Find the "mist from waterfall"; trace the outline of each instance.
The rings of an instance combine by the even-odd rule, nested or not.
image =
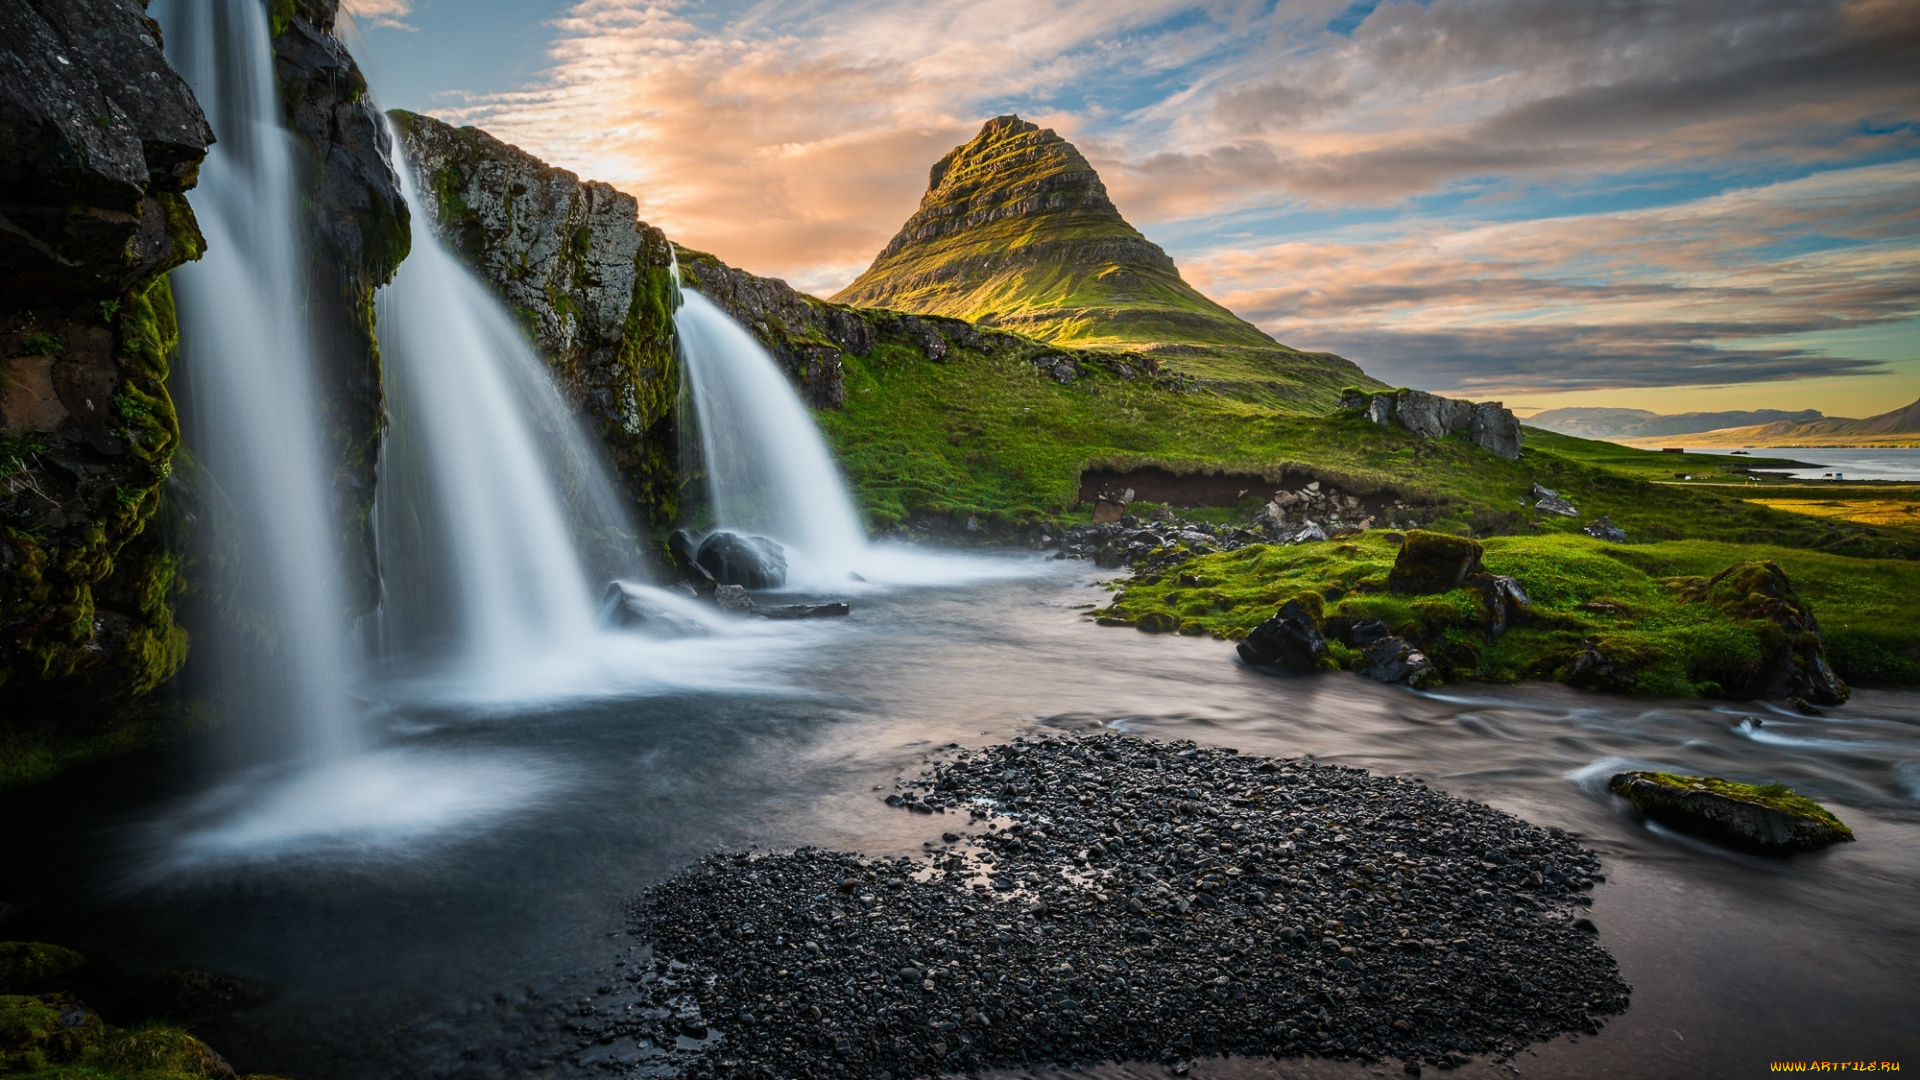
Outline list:
[[[715,528],[774,538],[788,549],[791,582],[804,587],[840,587],[867,562],[868,546],[863,527],[833,458],[815,422],[773,359],[752,335],[696,290],[682,289],[683,302],[675,315],[675,326],[693,400]]]
[[[223,703],[236,715],[228,728],[247,760],[310,764],[346,756],[362,742],[349,692],[361,676],[349,635],[337,520],[332,506],[317,374],[318,357],[304,299],[307,252],[298,228],[303,216],[295,179],[292,136],[281,124],[266,9],[258,0],[204,0],[169,4],[163,13],[168,59],[193,88],[218,138],[202,168],[191,200],[207,247],[203,258],[173,271],[186,381],[186,445],[216,487],[200,501],[218,509],[208,524],[233,545],[233,559],[203,559],[199,573],[218,576],[218,587],[249,613],[245,647],[232,640],[201,651],[201,663],[213,667]]]
[[[609,580],[638,573],[637,539],[599,453],[563,400],[550,373],[499,300],[456,259],[430,227],[427,209],[397,134],[389,130],[392,153],[412,215],[412,252],[377,300],[389,421],[376,496],[376,533],[383,578],[379,644],[385,661],[435,659],[469,685],[496,685],[548,656],[577,654],[595,635],[599,594]]]

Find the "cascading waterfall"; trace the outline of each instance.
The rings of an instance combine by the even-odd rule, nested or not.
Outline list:
[[[188,446],[218,487],[232,513],[216,523],[236,541],[238,559],[223,584],[258,623],[250,635],[266,643],[240,657],[215,649],[212,658],[228,705],[246,715],[231,727],[254,759],[309,763],[339,758],[359,745],[358,726],[348,692],[359,676],[349,642],[336,525],[331,512],[312,332],[305,315],[300,203],[295,189],[291,137],[281,125],[266,9],[258,0],[207,0],[169,5],[165,13],[168,58],[193,88],[219,139],[203,165],[192,202],[208,247],[204,257],[173,272],[187,378]]]
[[[752,335],[697,291],[686,289],[674,322],[690,385],[716,527],[769,537],[787,546],[794,583],[831,588],[843,585],[851,572],[864,565],[869,549],[859,517],[822,435],[773,359]]]
[[[433,232],[398,136],[389,131],[393,155],[412,214],[412,250],[377,303],[390,418],[376,499],[376,530],[383,574],[382,647],[390,659],[428,654],[455,661],[454,670],[469,682],[497,683],[540,657],[576,652],[595,634],[598,588],[635,570],[635,537],[597,452],[562,400],[547,370],[499,301],[457,260]]]

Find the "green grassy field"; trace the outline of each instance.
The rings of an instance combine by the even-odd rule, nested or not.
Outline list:
[[[1089,366],[1081,379],[1065,387],[1040,374],[1025,355],[955,350],[939,364],[908,348],[883,343],[865,357],[845,356],[846,407],[818,417],[872,523],[882,527],[899,524],[916,512],[975,514],[1000,521],[1062,518],[1074,514],[1082,470],[1157,465],[1179,472],[1237,472],[1278,480],[1284,474],[1317,476],[1360,495],[1390,491],[1423,508],[1428,525],[1481,535],[1573,531],[1607,514],[1637,541],[1703,537],[1883,557],[1920,554],[1913,538],[1850,522],[1775,511],[1738,498],[1743,489],[1649,484],[1644,476],[1670,464],[1668,455],[1564,437],[1533,438],[1519,462],[1498,459],[1457,436],[1429,441],[1397,427],[1379,427],[1352,416],[1300,415],[1198,389],[1182,392]],[[1534,511],[1528,494],[1534,482],[1566,493],[1583,512],[1579,519],[1552,518]]]
[[[1457,676],[1499,682],[1556,677],[1586,640],[1596,642],[1605,655],[1626,660],[1642,673],[1636,692],[1685,697],[1716,692],[1720,671],[1754,661],[1765,631],[1687,593],[1713,574],[1740,563],[1771,559],[1787,572],[1825,631],[1830,660],[1843,678],[1864,683],[1920,683],[1920,569],[1920,562],[1857,558],[1776,545],[1690,540],[1619,546],[1576,536],[1504,537],[1484,541],[1487,571],[1516,577],[1535,604],[1530,621],[1488,645],[1479,594],[1467,588],[1436,596],[1409,596],[1383,591],[1398,549],[1378,531],[1348,540],[1292,546],[1258,546],[1198,557],[1164,574],[1126,582],[1102,620],[1110,624],[1171,626],[1181,633],[1239,640],[1287,601],[1313,594],[1330,620],[1378,617],[1397,632],[1441,644],[1436,657]]]

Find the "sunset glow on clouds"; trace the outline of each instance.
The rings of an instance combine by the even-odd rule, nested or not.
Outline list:
[[[1172,253],[1193,283],[1294,346],[1342,352],[1384,380],[1535,405],[1644,402],[1661,409],[1777,404],[1864,416],[1920,395],[1920,3],[1897,0],[1581,4],[1514,0],[1198,3],[1145,0],[924,0],[910,4],[806,0],[758,5],[582,0],[528,31],[549,34],[546,70],[509,86],[475,84],[403,105],[484,128],[552,162],[634,192],[647,219],[735,264],[827,295],[857,275],[918,203],[930,164],[995,114],[1014,112],[1066,134],[1095,163],[1124,214]],[[371,16],[432,30],[430,5],[356,0]],[[371,51],[402,32],[367,27]]]

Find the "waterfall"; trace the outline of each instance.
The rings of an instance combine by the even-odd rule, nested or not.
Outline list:
[[[868,546],[860,520],[830,452],[815,423],[773,359],[747,331],[697,291],[687,289],[674,319],[694,404],[715,527],[773,538],[787,547],[793,583],[804,586],[838,588],[867,560]]]
[[[412,252],[377,300],[389,419],[376,498],[375,526],[383,576],[381,645],[389,660],[424,654],[454,661],[453,671],[469,683],[496,684],[543,657],[578,651],[595,633],[599,592],[610,578],[634,574],[637,548],[629,522],[598,452],[564,403],[548,371],[501,303],[460,263],[433,232],[397,133],[388,133],[412,219]]]
[[[186,380],[187,445],[232,509],[213,524],[235,543],[234,566],[210,559],[200,572],[222,575],[221,587],[250,614],[253,648],[209,650],[226,707],[245,716],[230,727],[255,759],[314,762],[340,758],[360,744],[349,689],[359,678],[349,641],[337,523],[331,510],[314,341],[304,302],[306,255],[298,227],[303,215],[294,183],[292,136],[281,125],[265,5],[256,0],[209,0],[168,5],[166,35],[168,58],[191,85],[219,139],[204,163],[192,201],[207,246],[204,258],[174,271]]]

